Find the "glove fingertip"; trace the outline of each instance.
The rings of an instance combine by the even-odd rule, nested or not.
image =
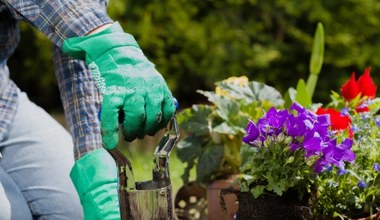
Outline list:
[[[114,134],[107,135],[103,134],[102,137],[103,147],[108,150],[110,150],[115,149],[118,145],[119,140],[119,136],[118,133],[112,133]]]
[[[177,100],[172,97],[170,97],[166,99],[163,106],[162,111],[163,116],[163,120],[166,120],[167,122],[172,118],[176,111],[178,105],[178,101],[177,103],[176,101]],[[175,101],[173,101],[174,99]]]

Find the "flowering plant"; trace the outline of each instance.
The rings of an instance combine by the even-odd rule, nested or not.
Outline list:
[[[216,179],[220,179],[230,175],[239,174],[241,138],[244,136],[246,121],[250,118],[259,118],[263,113],[263,109],[267,110],[272,106],[279,106],[283,104],[283,100],[281,94],[273,88],[262,83],[253,81],[249,81],[247,77],[244,76],[240,77],[231,77],[227,79],[216,83],[215,91],[197,91],[208,98],[209,103],[205,104],[197,104],[185,109],[179,113],[177,118],[180,125],[185,134],[178,144],[177,153],[180,160],[187,164],[185,171],[182,177],[184,183],[188,183],[190,176],[190,170],[195,168],[197,182],[206,184],[211,182]]]
[[[244,145],[241,152],[242,163],[241,168],[241,173],[244,174],[241,180],[241,191],[250,191],[255,198],[269,192],[274,193],[280,196],[290,190],[295,191],[301,196],[309,192],[314,182],[316,175],[327,167],[334,166],[344,169],[346,161],[352,162],[355,158],[354,154],[351,150],[352,140],[348,138],[339,140],[330,135],[329,129],[330,123],[329,115],[318,115],[306,109],[297,103],[294,103],[289,109],[279,110],[272,108],[261,118],[255,123],[250,121],[246,129],[247,134],[242,140],[249,145]]]
[[[317,202],[315,211],[317,216],[322,216],[346,218],[354,218],[371,215],[379,211],[380,203],[380,165],[380,138],[380,117],[377,113],[379,109],[380,100],[375,96],[377,88],[370,76],[370,68],[367,68],[356,82],[355,73],[352,73],[351,78],[344,83],[340,89],[341,94],[332,92],[332,101],[326,109],[318,109],[319,114],[326,113],[330,115],[332,119],[332,125],[335,136],[339,138],[350,136],[353,138],[353,145],[352,149],[356,155],[356,159],[354,163],[347,165],[345,169],[339,168],[331,168],[318,177],[317,181],[318,189]]]

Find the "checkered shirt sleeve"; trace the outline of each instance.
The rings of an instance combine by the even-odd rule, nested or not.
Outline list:
[[[107,0],[90,1],[82,0],[69,0],[65,1],[57,0],[42,0],[38,1],[30,0],[0,0],[0,12],[6,10],[11,12],[12,16],[7,12],[7,22],[2,19],[0,23],[4,24],[4,28],[0,25],[0,42],[5,44],[0,46],[0,58],[5,61],[0,63],[0,72],[6,73],[0,75],[0,83],[7,86],[0,86],[5,91],[0,91],[0,104],[5,108],[0,108],[0,115],[2,119],[0,122],[0,137],[12,122],[12,117],[17,108],[17,88],[9,78],[9,73],[5,62],[16,46],[18,41],[18,29],[16,28],[17,23],[15,19],[22,19],[34,25],[53,41],[55,45],[53,55],[54,59],[55,72],[59,87],[61,98],[65,112],[65,117],[74,141],[74,155],[77,160],[88,152],[102,147],[100,128],[100,123],[98,118],[98,114],[101,104],[101,97],[88,70],[86,65],[82,61],[76,60],[62,54],[59,47],[66,38],[77,36],[81,36],[101,25],[114,22],[105,14],[105,9],[107,4]],[[8,30],[11,23],[13,25],[11,31]]]
[[[6,4],[15,18],[24,20],[32,24],[45,34],[52,42],[59,46],[61,46],[64,40],[71,37],[81,36],[85,35],[97,27],[106,24],[113,23],[112,19],[107,15],[99,1],[79,0],[0,0]]]
[[[102,147],[100,124],[98,117],[98,113],[101,105],[101,97],[97,88],[88,70],[82,61],[75,60],[61,53],[61,51],[58,47],[54,47],[54,62],[56,78],[57,78],[60,91],[61,99],[65,112],[66,119],[73,137],[74,145],[74,155],[77,160],[88,152]]]

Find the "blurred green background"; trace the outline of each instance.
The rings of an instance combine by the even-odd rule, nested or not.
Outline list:
[[[329,99],[330,90],[338,90],[340,85],[348,78],[352,71],[356,71],[358,76],[368,66],[372,66],[372,75],[376,83],[380,81],[380,74],[377,74],[380,63],[380,1],[374,0],[212,0],[110,0],[109,13],[114,20],[118,20],[126,31],[134,35],[148,58],[155,63],[158,70],[163,74],[174,94],[179,99],[182,108],[205,100],[194,91],[198,89],[208,90],[213,88],[214,82],[233,75],[247,75],[250,79],[265,82],[283,92],[290,86],[295,86],[299,78],[307,78],[312,39],[317,23],[323,22],[326,38],[325,59],[313,101],[325,101]],[[22,24],[22,37],[20,45],[9,63],[11,70],[11,76],[23,90],[27,91],[33,100],[44,107],[49,111],[60,110],[61,106],[52,67],[51,46],[48,40],[29,25]]]
[[[367,65],[372,67],[371,74],[375,82],[380,82],[380,1],[376,0],[169,0],[110,0],[109,11],[111,18],[120,22],[125,31],[134,35],[146,55],[156,66],[166,79],[171,89],[183,108],[195,103],[205,102],[204,98],[196,93],[197,89],[212,90],[215,82],[231,76],[247,75],[249,79],[264,82],[284,93],[288,87],[295,86],[299,78],[307,79],[309,61],[312,44],[312,40],[317,23],[322,22],[325,32],[325,58],[314,97],[314,102],[325,102],[329,100],[330,90],[338,91],[340,86],[354,70],[359,76]],[[27,92],[32,100],[53,114],[60,113],[62,109],[53,72],[50,42],[40,33],[26,23],[21,23],[21,42],[13,57],[9,61],[11,76],[21,89]],[[142,155],[140,151],[130,147],[128,153]],[[143,160],[150,166],[151,160],[138,156],[139,161]],[[177,161],[174,166],[179,170],[181,164]],[[146,144],[156,146],[154,142]]]

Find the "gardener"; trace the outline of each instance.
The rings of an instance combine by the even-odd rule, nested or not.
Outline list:
[[[119,24],[111,20],[104,10],[106,2],[93,2],[81,0],[0,0],[0,149],[2,156],[0,160],[0,219],[83,219],[83,211],[86,219],[120,219],[117,192],[117,174],[115,162],[105,149],[115,149],[118,143],[119,122],[124,135],[127,141],[153,134],[165,126],[174,112],[172,96],[163,78],[155,69],[153,64],[148,61],[131,35],[124,33]],[[18,44],[18,20],[24,20],[36,27],[53,42],[55,71],[59,86],[66,117],[74,143],[74,155],[70,136],[45,112],[30,101],[9,78],[9,74],[6,62]],[[97,117],[101,106],[100,123]],[[69,178],[69,172],[76,191]],[[73,58],[84,60],[86,64]],[[82,208],[79,203],[78,194],[82,204]]]

